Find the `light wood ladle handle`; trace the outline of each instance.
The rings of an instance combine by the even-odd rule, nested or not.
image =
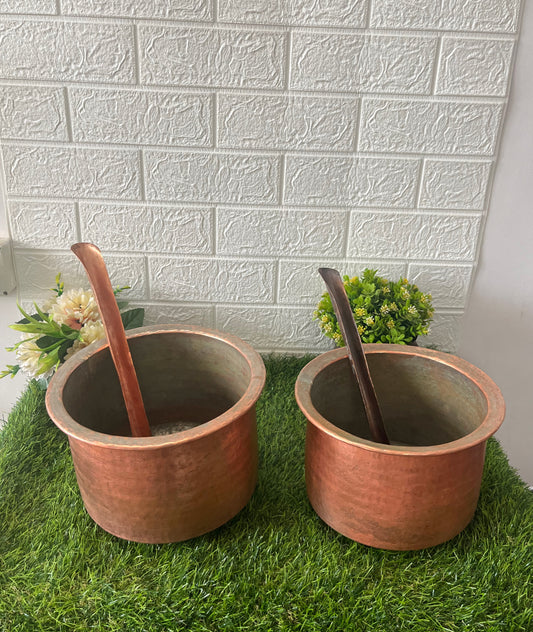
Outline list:
[[[106,334],[112,358],[117,372],[125,403],[132,435],[138,437],[152,436],[135,370],[120,313],[107,271],[103,257],[98,247],[90,243],[77,243],[72,245],[71,249],[81,262],[86,270],[99,310]]]

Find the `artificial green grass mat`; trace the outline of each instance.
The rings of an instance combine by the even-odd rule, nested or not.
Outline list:
[[[533,567],[533,496],[510,467],[497,442],[489,441],[481,498],[475,518],[463,533],[448,543],[427,550],[401,553],[376,550],[353,542],[333,531],[316,516],[306,498],[303,463],[305,422],[293,399],[295,377],[309,358],[266,358],[268,381],[257,408],[260,452],[259,482],[250,504],[227,525],[205,536],[187,542],[167,545],[145,545],[121,541],[98,528],[86,513],[79,495],[67,441],[46,416],[43,394],[30,384],[0,435],[0,625],[2,631],[199,631],[401,631],[420,632],[533,631],[533,591],[530,580]]]

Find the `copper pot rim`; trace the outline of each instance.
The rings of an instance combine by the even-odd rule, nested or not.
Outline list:
[[[463,375],[477,386],[484,395],[487,405],[487,413],[481,424],[472,432],[452,442],[427,446],[386,445],[362,438],[340,429],[323,417],[313,405],[310,394],[313,381],[318,374],[329,366],[347,357],[348,353],[346,347],[335,348],[312,359],[301,371],[295,383],[295,396],[298,404],[308,421],[321,431],[343,442],[368,451],[400,456],[435,456],[457,452],[484,442],[497,431],[503,422],[505,414],[505,404],[501,391],[491,378],[480,369],[465,360],[454,355],[427,348],[392,344],[363,344],[365,354],[394,354],[427,358],[440,364],[450,367]]]
[[[70,375],[86,360],[108,347],[107,340],[97,341],[80,350],[59,367],[51,380],[46,393],[46,407],[49,415],[56,426],[67,435],[78,441],[98,446],[130,450],[158,449],[188,443],[212,434],[229,425],[248,411],[255,405],[264,387],[266,376],[265,366],[259,353],[250,345],[235,335],[208,328],[191,325],[170,324],[134,328],[126,332],[128,340],[160,334],[170,333],[195,335],[218,340],[237,350],[247,362],[250,369],[250,381],[243,396],[231,407],[220,415],[196,427],[167,435],[144,437],[129,437],[106,434],[89,429],[72,418],[63,404],[63,392]]]

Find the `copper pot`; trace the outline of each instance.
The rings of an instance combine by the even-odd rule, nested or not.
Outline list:
[[[145,543],[161,543],[185,540],[213,530],[235,516],[249,501],[256,484],[258,456],[255,405],[264,385],[265,371],[261,356],[237,337],[202,328],[178,325],[139,328],[128,332],[128,340],[151,426],[179,422],[194,425],[188,429],[161,436],[129,437],[126,410],[108,346],[105,342],[92,345],[78,352],[58,369],[47,390],[46,405],[52,420],[68,437],[79,487],[87,512],[103,529],[121,538]]]
[[[375,547],[394,550],[415,550],[439,544],[457,535],[472,519],[478,502],[487,439],[496,432],[504,419],[505,405],[498,387],[482,371],[458,357],[423,348],[373,343],[364,347],[388,434],[393,445],[376,444],[370,438],[362,402],[350,368],[345,348],[334,349],[319,356],[303,368],[296,382],[296,399],[307,420],[305,464],[307,492],[313,508],[326,523],[342,534],[358,542]]]

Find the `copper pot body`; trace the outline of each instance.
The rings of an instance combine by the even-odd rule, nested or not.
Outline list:
[[[46,405],[52,420],[68,437],[80,492],[89,515],[106,531],[123,539],[148,543],[163,543],[187,540],[215,529],[234,517],[248,502],[256,485],[258,458],[255,405],[264,385],[265,371],[261,356],[239,338],[209,329],[177,325],[139,328],[128,333],[128,339],[150,425],[179,422],[194,423],[194,427],[163,436],[129,437],[127,415],[118,380],[107,344],[98,342],[78,352],[58,369],[47,390]]]
[[[375,443],[370,438],[361,397],[351,371],[345,347],[329,351],[311,361],[301,372],[296,382],[296,399],[307,420],[305,467],[307,493],[314,510],[332,528],[355,541],[374,547],[393,550],[415,550],[433,546],[451,539],[467,526],[473,517],[478,502],[487,440],[501,425],[506,411],[502,395],[492,380],[479,369],[458,357],[423,348],[398,345],[370,344],[364,347],[391,445]]]

